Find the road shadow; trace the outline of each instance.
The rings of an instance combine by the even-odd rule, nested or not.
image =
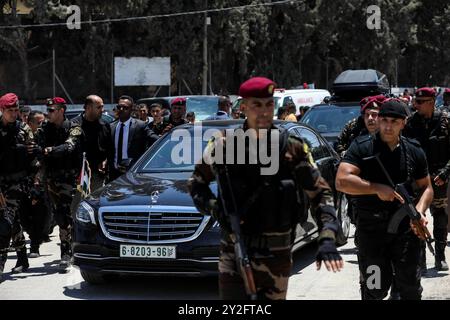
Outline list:
[[[213,276],[209,277],[194,278],[178,277],[135,276],[121,276],[104,284],[98,285],[93,285],[86,282],[81,279],[81,282],[73,283],[64,287],[63,294],[68,297],[76,299],[83,299],[96,300],[100,299],[111,300],[214,300],[219,299],[218,290],[218,278]]]
[[[39,267],[30,266],[28,270],[20,273],[13,274],[11,271],[3,274],[3,282],[10,281],[15,281],[29,278],[47,276],[54,274],[59,273],[59,268],[57,267],[59,264],[59,260],[53,260],[55,261],[43,263],[43,265]]]
[[[315,263],[317,251],[317,242],[313,242],[307,244],[296,251],[293,255],[293,266],[291,272],[291,276],[296,274],[301,273],[302,270],[312,264]]]

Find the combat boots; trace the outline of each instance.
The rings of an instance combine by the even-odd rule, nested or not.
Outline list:
[[[39,245],[35,246],[36,245],[32,245],[30,248],[30,251],[29,258],[38,258],[40,255],[39,249]]]
[[[66,241],[62,241],[64,242],[61,242],[61,260],[59,265],[61,269],[66,270],[71,266],[71,264],[72,252],[70,243]]]
[[[16,252],[17,254],[17,261],[16,266],[12,269],[12,273],[20,273],[25,271],[28,270],[29,266],[27,254],[27,250],[25,246],[23,248],[19,249],[18,248]]]
[[[449,269],[449,267],[446,261],[445,260],[445,247],[446,243],[442,244],[440,243],[436,243],[436,247],[435,263],[435,267],[437,271],[448,271]]]
[[[5,252],[0,254],[0,284],[3,280],[3,273],[4,269],[7,259],[7,253]]]

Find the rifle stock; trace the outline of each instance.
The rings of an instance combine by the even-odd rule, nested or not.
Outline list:
[[[224,165],[224,173],[227,179],[228,190],[233,204],[233,213],[228,212],[223,196],[223,185],[220,180],[219,174],[217,169],[216,179],[219,190],[219,192],[223,206],[224,213],[229,219],[232,233],[231,238],[234,244],[234,248],[236,259],[236,263],[244,283],[245,289],[247,294],[251,300],[257,300],[257,292],[252,269],[251,268],[250,260],[247,253],[245,246],[241,237],[240,218],[238,212],[236,203],[233,192],[231,189],[230,179],[226,165]]]

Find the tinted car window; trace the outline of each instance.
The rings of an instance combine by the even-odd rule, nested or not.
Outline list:
[[[309,110],[301,120],[301,122],[306,124],[314,128],[321,133],[337,132],[341,132],[344,126],[351,120],[358,117],[360,114],[360,109],[359,105],[349,106],[334,106],[326,105],[324,106],[318,106],[313,108]]]
[[[136,170],[139,172],[164,171],[162,172],[193,171],[194,169],[194,164],[201,160],[193,157],[201,157],[204,150],[208,142],[201,138],[194,141],[193,136],[193,129],[189,130],[183,130],[183,132],[188,133],[191,138],[187,140],[185,136],[181,136],[179,139],[174,137],[173,133],[164,136],[157,146],[157,150],[146,154],[147,159],[143,161],[141,166]],[[195,153],[195,148],[201,151]]]
[[[317,138],[319,142],[320,146],[316,148],[320,149],[321,150],[316,152],[321,155],[322,158],[332,157],[332,155],[328,148],[325,144],[327,142],[324,142],[318,138]],[[301,134],[302,135],[306,136],[309,135],[313,135],[316,137],[318,136],[313,132],[310,130],[306,128],[300,128]]]
[[[187,97],[187,105],[186,112],[194,112],[196,117],[196,121],[201,121],[217,112],[218,106],[218,97],[214,96],[210,97]]]
[[[321,143],[316,135],[311,131],[307,129],[303,128],[297,128],[294,130],[296,130],[298,134],[308,145],[310,149],[311,153],[313,157],[316,161],[326,156],[323,152]]]

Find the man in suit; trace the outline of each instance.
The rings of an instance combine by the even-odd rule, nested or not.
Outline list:
[[[111,133],[114,146],[114,159],[110,169],[110,180],[114,180],[122,174],[126,172],[126,168],[121,165],[121,162],[126,159],[131,159],[130,166],[136,162],[140,157],[159,137],[148,126],[145,122],[131,117],[133,105],[133,99],[128,96],[121,96],[116,107],[118,114],[118,121],[111,124]]]

